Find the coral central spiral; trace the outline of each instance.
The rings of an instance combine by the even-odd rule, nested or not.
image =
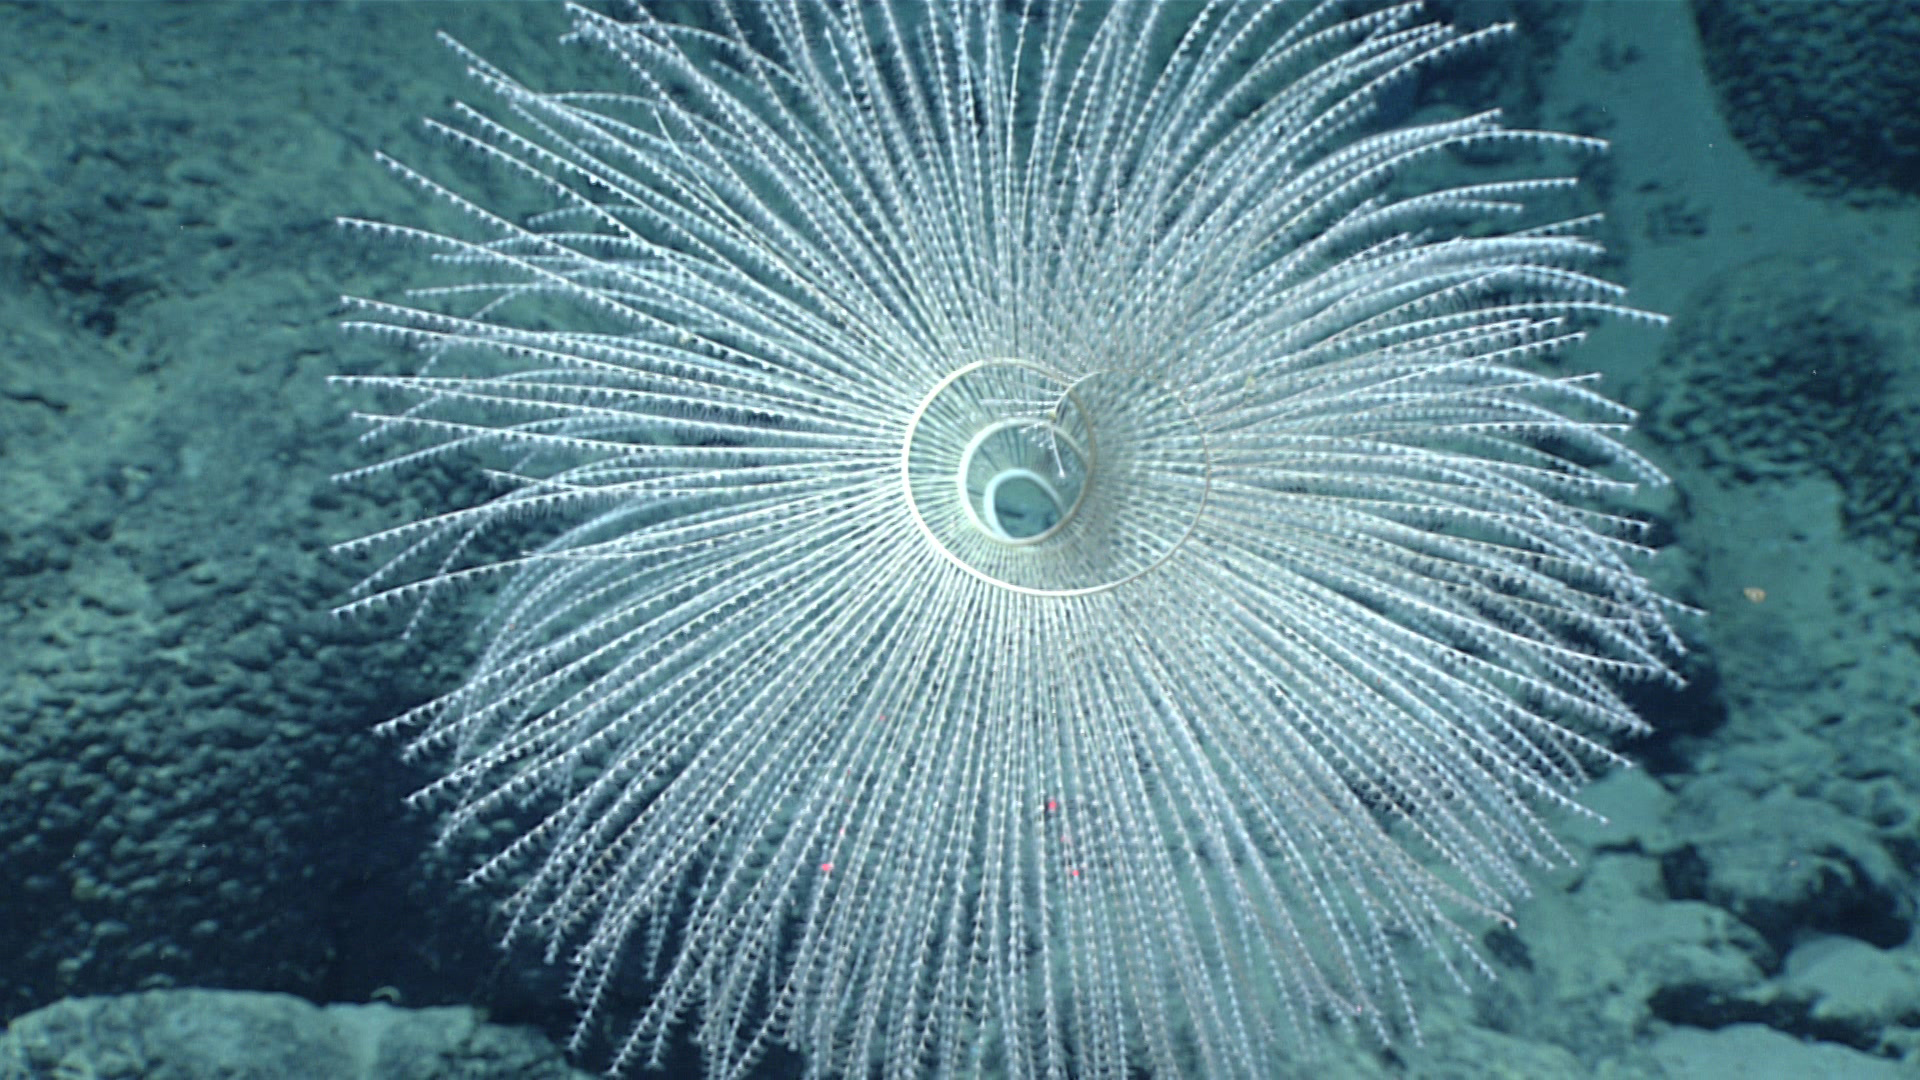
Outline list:
[[[1018,593],[1040,596],[1079,596],[1106,591],[1140,578],[1173,557],[1193,535],[1205,511],[1212,474],[1209,440],[1197,417],[1176,390],[1152,378],[1111,369],[1072,378],[1031,361],[1010,358],[975,361],[950,372],[929,391],[910,420],[902,454],[902,478],[909,508],[921,533],[945,559],[976,578]]]

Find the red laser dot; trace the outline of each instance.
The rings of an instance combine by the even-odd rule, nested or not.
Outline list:
[[[822,873],[831,873],[834,867],[834,863],[831,861],[820,863],[820,869]]]

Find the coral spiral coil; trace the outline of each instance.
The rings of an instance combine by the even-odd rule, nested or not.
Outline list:
[[[963,364],[933,386],[909,421],[902,456],[902,481],[916,526],[943,557],[974,577],[1017,593],[1055,597],[1082,596],[1114,589],[1151,572],[1186,546],[1203,520],[1213,465],[1204,427],[1177,391],[1161,380],[1117,370],[1100,370],[1075,378],[1026,359],[999,358]]]

